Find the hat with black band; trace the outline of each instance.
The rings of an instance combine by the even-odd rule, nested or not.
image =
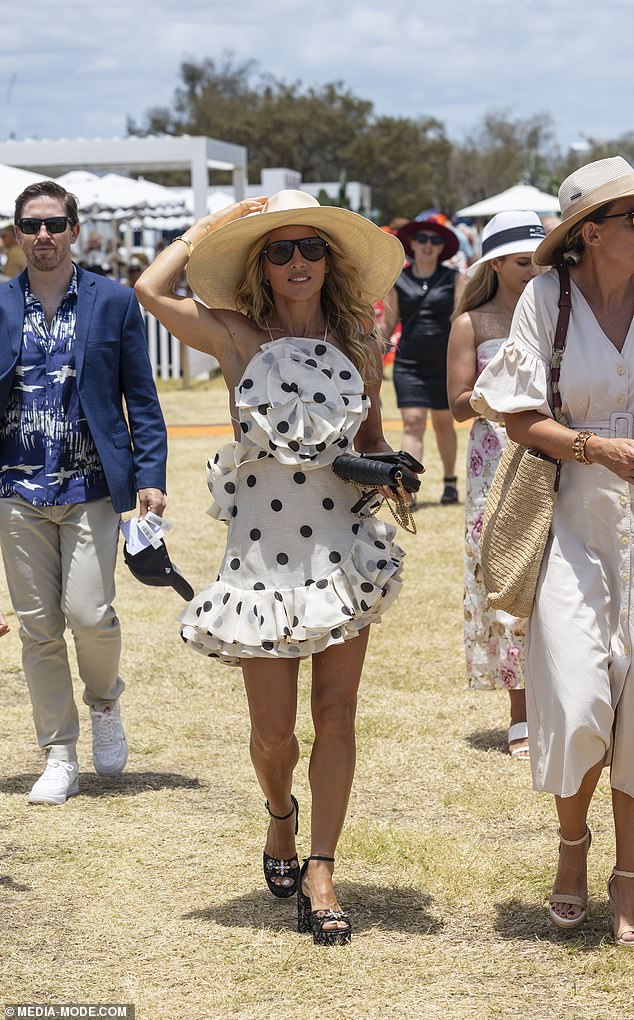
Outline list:
[[[467,269],[467,276],[472,276],[479,266],[490,260],[513,254],[533,254],[546,236],[544,228],[538,215],[529,211],[508,211],[497,214],[485,226],[482,236],[482,256]]]

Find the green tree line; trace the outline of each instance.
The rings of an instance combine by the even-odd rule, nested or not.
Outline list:
[[[555,194],[561,179],[583,162],[618,153],[634,161],[634,131],[603,143],[588,137],[584,153],[561,152],[556,142],[551,115],[542,112],[525,119],[513,117],[508,110],[490,110],[462,140],[450,140],[443,123],[432,117],[377,116],[372,102],[357,96],[340,81],[306,87],[299,81],[290,83],[261,71],[256,61],[237,62],[230,53],[221,58],[182,62],[171,106],[150,108],[139,123],[128,118],[128,134],[206,135],[247,147],[250,182],[258,182],[261,168],[283,166],[299,171],[305,182],[358,180],[371,185],[374,209],[365,211],[385,223],[397,216],[413,217],[429,207],[450,212],[523,181]],[[164,179],[177,183],[176,174]]]

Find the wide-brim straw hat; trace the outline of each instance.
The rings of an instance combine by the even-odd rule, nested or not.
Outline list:
[[[404,258],[403,247],[398,240],[364,217],[347,209],[320,205],[316,198],[305,192],[296,190],[283,190],[270,197],[261,211],[230,222],[204,237],[194,248],[187,265],[187,279],[192,290],[208,307],[236,309],[236,292],[244,278],[247,255],[258,240],[277,228],[293,224],[316,228],[335,242],[347,261],[358,270],[363,298],[372,304],[388,292],[402,271]]]
[[[549,266],[555,264],[558,252],[561,248],[567,234],[574,225],[585,218],[605,204],[624,197],[634,196],[634,169],[623,157],[615,156],[592,162],[576,170],[564,180],[559,190],[559,199],[562,217],[561,223],[550,232],[538,247],[533,257],[535,264],[542,266]]]
[[[413,259],[414,255],[411,245],[411,241],[417,233],[433,231],[441,236],[445,243],[437,261],[441,262],[447,260],[457,253],[460,244],[459,239],[454,231],[433,219],[411,220],[398,230],[396,236],[401,242],[409,258]]]
[[[533,254],[546,236],[542,222],[536,213],[528,211],[505,211],[494,216],[485,226],[482,233],[482,256],[468,268],[466,276],[472,277],[481,265],[493,259],[513,254]]]

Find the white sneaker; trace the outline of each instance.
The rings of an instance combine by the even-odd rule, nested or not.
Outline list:
[[[111,706],[107,706],[101,709],[90,708],[93,738],[93,762],[95,770],[100,776],[117,776],[124,770],[128,756],[128,748],[124,730],[121,722],[119,705],[117,701]]]
[[[69,797],[79,793],[79,766],[77,761],[68,761],[49,758],[42,776],[35,783],[28,797],[28,803],[37,804],[63,805]]]

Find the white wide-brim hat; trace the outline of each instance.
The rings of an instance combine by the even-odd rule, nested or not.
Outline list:
[[[402,271],[405,253],[401,242],[361,215],[346,209],[320,205],[316,198],[303,191],[283,190],[270,197],[261,211],[233,221],[207,235],[194,248],[187,266],[187,280],[192,290],[208,307],[235,309],[236,292],[244,277],[247,255],[256,242],[278,227],[300,225],[316,228],[334,240],[346,258],[358,271],[364,298],[372,304],[388,292]]]
[[[563,182],[559,190],[559,199],[562,217],[562,222],[548,234],[535,253],[533,261],[541,266],[549,266],[554,264],[567,234],[574,225],[604,205],[623,197],[634,196],[634,169],[623,157],[617,156],[598,160],[581,167],[568,176]]]
[[[466,276],[471,277],[482,264],[493,259],[513,254],[533,254],[546,236],[542,222],[536,213],[528,211],[505,211],[494,216],[484,227],[482,235],[482,256],[468,268]]]

